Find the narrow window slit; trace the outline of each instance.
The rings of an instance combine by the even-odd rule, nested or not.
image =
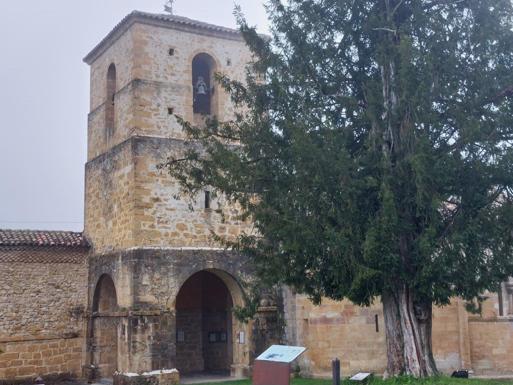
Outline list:
[[[210,191],[205,191],[205,200],[204,205],[205,209],[210,209],[211,207],[211,196]]]

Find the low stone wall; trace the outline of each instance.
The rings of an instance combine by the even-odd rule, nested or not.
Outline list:
[[[63,375],[76,376],[81,370],[82,347],[84,344],[84,339],[80,337],[70,338],[25,340],[21,339],[17,340],[13,338],[12,341],[0,340],[0,381],[3,379],[7,380],[12,379],[20,380],[27,379],[32,379],[38,376],[56,376]]]

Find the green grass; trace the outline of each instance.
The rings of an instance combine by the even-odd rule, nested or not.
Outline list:
[[[438,378],[423,379],[421,380],[409,378],[398,378],[387,380],[375,379],[368,383],[371,385],[513,385],[513,380],[494,380],[472,379],[455,379],[447,377],[436,377]],[[291,381],[292,385],[331,385],[331,380],[324,380],[299,378]],[[236,381],[212,384],[203,384],[206,385],[251,385],[251,380],[240,380]],[[344,385],[357,385],[359,383],[346,380],[341,383]]]

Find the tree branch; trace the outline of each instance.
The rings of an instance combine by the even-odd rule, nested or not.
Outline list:
[[[393,30],[393,29],[382,27],[384,28],[373,28],[373,30],[378,31],[384,31],[392,33],[397,34],[397,30]]]
[[[429,10],[437,6],[444,5],[453,5],[463,3],[467,1],[468,0],[435,0],[437,1],[433,1],[427,4],[422,8],[425,10]]]

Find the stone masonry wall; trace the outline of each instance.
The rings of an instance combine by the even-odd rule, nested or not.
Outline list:
[[[88,272],[86,255],[88,251],[59,248],[50,248],[1,247],[0,255],[0,379],[17,379],[52,374],[71,373],[77,375],[81,370],[82,347],[84,343],[83,326],[83,318],[87,303],[87,284]]]
[[[79,376],[81,372],[82,354],[84,339],[81,337],[65,339],[65,338],[34,340],[23,340],[8,342],[0,342],[0,384],[4,380],[32,380],[38,376],[52,376],[65,374],[75,376]]]
[[[382,310],[379,302],[369,308],[361,308],[347,301],[337,302],[326,300],[319,306],[314,306],[306,297],[298,295],[294,296],[289,290],[285,290],[285,308],[286,332],[289,343],[308,347],[308,350],[300,360],[300,367],[304,374],[316,376],[329,376],[331,360],[337,357],[341,360],[343,375],[350,375],[360,371],[370,371],[376,373],[383,373],[386,367],[386,350]],[[471,369],[478,375],[513,375],[513,317],[498,317],[498,300],[496,295],[488,293],[489,299],[483,303],[481,316],[471,315],[466,311],[464,301],[455,298],[448,306],[434,308],[433,318],[433,350],[438,369],[447,375],[458,369]],[[374,323],[378,315],[378,333]]]
[[[204,197],[199,197],[194,213],[189,210],[188,202],[173,199],[179,188],[164,171],[157,171],[157,165],[171,155],[179,155],[184,149],[184,142],[170,138],[184,139],[183,131],[169,110],[189,120],[193,120],[192,59],[201,52],[211,55],[216,63],[216,72],[224,73],[234,79],[244,80],[245,67],[251,58],[249,51],[239,36],[226,37],[181,31],[157,26],[135,23],[91,64],[91,112],[89,116],[89,161],[86,167],[86,200],[85,231],[98,254],[140,246],[147,247],[213,247],[211,232],[230,238],[237,236],[249,224],[238,221],[236,207],[225,210],[226,219],[214,212],[221,200],[212,202],[212,210],[202,208]],[[106,139],[105,114],[107,71],[111,63],[116,64],[117,82],[115,101],[116,130],[110,140]],[[234,115],[234,108],[229,97],[216,85],[215,97],[218,101],[218,118],[228,119]],[[169,54],[169,48],[174,49],[174,55]]]
[[[464,302],[458,299],[454,299],[448,306],[434,308],[433,315],[433,353],[438,369],[443,372],[449,374],[456,370],[468,368],[470,364],[470,358],[468,328],[468,315],[464,307]]]
[[[165,160],[167,156],[172,155],[179,156],[183,149],[181,141],[152,138],[140,138],[134,141],[136,185],[134,192],[136,196],[135,216],[136,222],[134,235],[135,243],[141,245],[159,247],[197,247],[216,246],[212,239],[211,232],[231,240],[245,230],[250,231],[250,223],[240,221],[238,217],[239,213],[235,207],[227,205],[222,199],[212,199],[210,210],[204,208],[204,196],[200,195],[193,204],[191,212],[187,198],[175,199],[180,190],[178,184],[163,170],[157,170],[157,165]],[[224,211],[224,218],[216,210],[220,208]]]
[[[134,186],[133,153],[131,143],[127,141],[117,146],[107,154],[98,157],[86,165],[85,197],[86,201],[85,212],[85,233],[93,243],[95,251],[105,251],[123,248],[128,248],[134,246],[133,231],[135,218],[134,213],[134,204],[135,196]]]
[[[470,344],[470,351],[472,366],[476,374],[485,375],[513,375],[513,316],[508,314],[508,302],[506,297],[503,306],[503,316],[500,315],[499,308],[499,299],[497,294],[493,293],[486,293],[487,300],[482,305],[482,311],[480,315],[468,315],[468,329]]]
[[[386,350],[382,308],[377,304],[369,308],[363,308],[356,306],[348,301],[338,302],[326,300],[319,306],[315,306],[306,297],[298,295],[295,300],[297,329],[295,332],[298,344],[309,348],[300,361],[302,374],[317,376],[329,376],[331,372],[331,360],[337,357],[341,360],[341,368],[344,376],[367,370],[378,373],[382,373],[386,367]],[[376,332],[375,316],[378,316],[379,328]],[[287,316],[290,322],[291,316]]]
[[[120,310],[133,319],[122,320],[121,336],[118,346],[120,371],[145,371],[161,368],[177,367],[180,363],[176,361],[178,348],[176,342],[176,318],[175,300],[183,284],[195,273],[205,270],[217,275],[224,283],[229,290],[235,305],[242,305],[243,300],[242,291],[237,281],[244,282],[248,277],[247,260],[237,254],[220,250],[184,250],[160,248],[136,249],[108,254],[91,256],[89,297],[91,302],[94,295],[96,284],[101,276],[108,274],[115,284]],[[227,339],[233,343],[233,363],[242,370],[248,367],[251,354],[251,333],[252,323],[242,324],[233,318],[232,336]],[[149,327],[150,322],[141,322],[142,318],[135,314],[155,314],[155,322]],[[244,331],[245,337],[243,343],[237,343],[237,334]],[[166,327],[161,320],[164,314],[169,315]]]
[[[231,39],[173,30],[149,25],[136,24],[133,28],[133,35],[135,51],[134,78],[143,79],[150,84],[142,88],[137,103],[138,109],[136,116],[142,118],[137,125],[139,134],[179,138],[183,138],[180,127],[175,120],[168,116],[167,107],[173,107],[175,112],[189,121],[193,121],[192,100],[192,60],[198,53],[208,53],[216,63],[215,71],[228,75],[231,79],[244,80],[246,66],[251,60],[250,52],[241,37]],[[233,116],[233,106],[227,94],[215,83],[215,94],[219,99],[217,115],[221,120],[228,119]],[[168,54],[170,48],[174,49],[173,57]]]
[[[95,158],[113,146],[122,142],[128,137],[128,129],[133,126],[132,90],[131,86],[133,78],[133,39],[131,31],[123,35],[97,59],[91,67],[90,82],[90,109],[88,129],[88,160]],[[105,124],[105,113],[107,98],[107,70],[112,63],[116,66],[116,76],[115,114],[116,130],[110,141],[106,141]]]
[[[513,318],[498,320],[482,319],[477,317],[470,319],[469,324],[471,343],[472,366],[476,374],[485,375],[513,375]]]
[[[144,135],[163,137],[184,138],[181,128],[174,117],[170,115],[168,109],[190,121],[194,119],[192,108],[192,60],[196,54],[204,52],[212,56],[216,63],[216,72],[226,74],[234,79],[243,80],[246,66],[251,58],[250,53],[242,39],[235,37],[231,39],[181,31],[155,26],[136,23],[91,64],[91,111],[89,116],[88,147],[88,159],[91,160],[131,136]],[[115,64],[117,72],[117,82],[115,102],[116,131],[110,141],[105,140],[105,114],[107,71],[111,63]],[[229,97],[219,86],[215,86],[215,94],[218,101],[217,116],[221,119],[228,119],[233,116],[234,108]],[[174,49],[174,55],[169,55],[170,47]]]
[[[212,232],[231,241],[243,231],[251,231],[250,223],[241,221],[238,217],[239,213],[236,207],[228,205],[223,199],[212,197],[210,209],[204,209],[204,197],[200,195],[191,210],[188,198],[176,199],[180,186],[163,170],[158,170],[157,166],[172,154],[179,155],[183,150],[182,141],[161,138],[137,137],[128,140],[107,153],[88,163],[86,170],[86,235],[93,241],[95,252],[102,253],[131,248],[140,245],[147,247],[217,247],[216,243],[212,240]],[[224,216],[216,212],[220,207],[223,211]]]

